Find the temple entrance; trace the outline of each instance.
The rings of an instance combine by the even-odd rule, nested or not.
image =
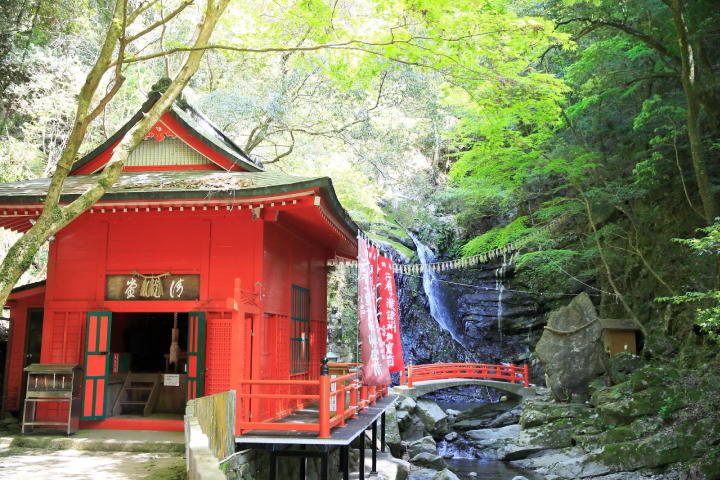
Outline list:
[[[140,418],[173,419],[184,413],[187,380],[188,312],[177,313],[177,323],[173,312],[113,312],[112,316],[108,365],[108,394],[105,412],[107,418]],[[173,339],[177,340],[178,360],[173,362],[170,353]],[[177,332],[172,332],[177,324]]]

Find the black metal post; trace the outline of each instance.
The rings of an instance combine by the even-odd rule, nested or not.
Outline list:
[[[321,459],[321,467],[320,480],[329,480],[329,453],[326,451],[322,454]]]
[[[306,478],[306,469],[307,457],[301,457],[299,458],[300,462],[300,480],[305,480]],[[303,451],[307,449],[307,445],[301,445],[301,450],[304,450]]]
[[[350,448],[349,444],[341,447],[341,459],[343,476],[343,480],[349,480],[349,466]]]
[[[365,436],[364,431],[361,435],[361,443],[359,453],[359,479],[364,480],[365,478]]]
[[[275,451],[271,451],[270,454],[270,472],[269,476],[270,480],[276,480],[278,479],[277,472],[277,455]]]
[[[377,441],[377,419],[372,424],[372,462],[370,475],[378,475],[377,468],[377,447],[376,449]]]
[[[382,419],[381,428],[381,452],[385,453],[386,449],[386,414],[384,411],[381,415],[381,421]]]

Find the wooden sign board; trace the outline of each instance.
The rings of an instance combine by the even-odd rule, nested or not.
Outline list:
[[[145,279],[141,276],[130,274],[123,275],[106,275],[106,300],[138,301],[159,300],[169,301],[192,300],[198,300],[200,288],[200,274],[169,275],[159,278],[151,278]],[[143,282],[150,282],[145,290],[143,288]],[[142,294],[146,290],[146,295]]]

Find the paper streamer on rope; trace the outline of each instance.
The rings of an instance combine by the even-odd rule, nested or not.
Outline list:
[[[380,313],[380,331],[382,340],[385,350],[389,372],[396,372],[404,370],[404,360],[403,360],[398,308],[393,264],[392,260],[383,256],[378,256],[378,266],[380,289],[379,309]]]
[[[361,353],[363,384],[373,386],[387,385],[391,382],[384,349],[381,340],[377,316],[376,294],[377,284],[377,279],[372,276],[367,245],[363,237],[359,237],[358,242],[358,308],[360,337],[362,342]]]

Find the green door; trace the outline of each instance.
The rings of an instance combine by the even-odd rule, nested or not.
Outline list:
[[[111,320],[111,312],[88,312],[86,335],[85,366],[83,390],[83,397],[82,420],[98,420],[105,419],[107,396],[108,375],[110,369],[108,352],[110,344]]]
[[[188,326],[187,371],[187,385],[186,400],[191,400],[203,396],[204,378],[204,362],[205,340],[206,325],[205,320],[205,312],[190,312]]]

